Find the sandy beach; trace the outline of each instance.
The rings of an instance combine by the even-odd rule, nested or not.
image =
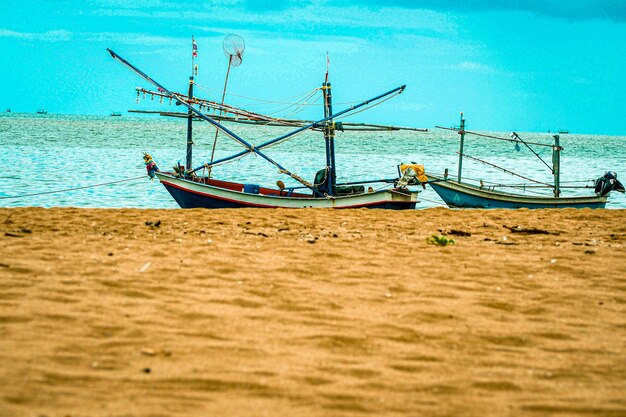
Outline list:
[[[399,416],[626,416],[626,210],[459,210],[437,209],[397,212],[378,210],[185,210],[1,208],[0,219],[0,416]],[[454,244],[440,246],[426,242],[434,235],[454,239]]]

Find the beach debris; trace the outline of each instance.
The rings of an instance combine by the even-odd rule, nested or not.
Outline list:
[[[453,244],[455,244],[455,240],[454,239],[450,239],[443,235],[432,235],[425,240],[429,244],[437,246],[445,246]]]
[[[145,223],[146,225],[154,228],[158,228],[161,224],[161,221],[159,220],[155,221],[157,222],[147,221]]]
[[[509,241],[509,240],[507,236],[502,236],[499,240],[495,240],[496,245],[497,244],[506,245],[517,245],[518,243],[514,241]]]
[[[5,232],[5,236],[12,237],[17,237],[19,238],[24,237],[25,234],[30,234],[33,232],[29,229],[21,228],[21,229],[10,231],[12,232]]]
[[[467,237],[471,236],[471,233],[462,230],[454,229],[447,231],[444,229],[438,229],[438,231],[444,235],[453,235],[458,236]]]
[[[504,245],[518,245],[518,243],[513,241],[501,240],[499,240],[494,242],[497,244]]]
[[[141,274],[142,273],[146,271],[147,271],[151,264],[151,262],[148,262],[144,264],[140,270]]]
[[[467,237],[471,236],[471,234],[472,233],[461,230],[452,229],[447,233],[449,234],[458,236],[462,236]]]
[[[170,350],[162,349],[156,349],[148,347],[145,347],[140,350],[140,354],[147,356],[153,357],[156,356],[169,357],[173,354]]]
[[[151,373],[151,368],[147,367],[145,368],[144,369],[143,367],[142,372],[147,374]]]
[[[9,224],[13,223],[13,221],[9,219],[13,216],[13,213],[9,214],[5,219],[4,222],[5,224]]]
[[[315,243],[318,238],[313,236],[314,235],[308,234],[304,237],[304,239],[305,241],[311,244]]]
[[[10,266],[8,264],[0,263],[0,268],[9,268]]]
[[[156,356],[157,354],[156,350],[151,348],[142,348],[140,352],[142,354],[148,356]]]
[[[596,253],[596,251],[594,250],[587,250],[583,253],[592,255]]]
[[[529,234],[540,234],[555,235],[559,235],[560,233],[532,227],[526,228],[522,227],[518,225],[515,226],[511,226],[503,225],[503,227],[509,230],[514,233]]]

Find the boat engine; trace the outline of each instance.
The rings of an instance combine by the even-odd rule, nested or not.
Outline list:
[[[608,194],[612,191],[625,192],[625,189],[621,182],[617,181],[617,174],[614,172],[608,171],[610,172],[606,172],[604,176],[599,178],[595,182],[595,193],[600,196],[604,196]]]

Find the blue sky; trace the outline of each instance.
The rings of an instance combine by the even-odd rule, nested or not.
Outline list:
[[[105,49],[109,47],[170,88],[185,91],[190,68],[190,39],[193,34],[199,45],[199,95],[218,101],[228,63],[222,51],[222,39],[229,33],[239,34],[247,43],[242,66],[231,70],[228,102],[260,111],[276,111],[276,104],[260,103],[247,97],[279,101],[304,94],[322,84],[328,50],[335,103],[345,103],[366,99],[405,83],[407,90],[391,101],[354,117],[355,121],[423,127],[458,124],[458,113],[464,111],[470,127],[479,130],[553,131],[566,129],[578,133],[626,135],[626,80],[626,0],[477,0],[473,1],[409,0],[294,1],[290,0],[146,1],[105,0],[61,1],[3,0],[0,4],[0,49],[2,53],[0,110],[31,112],[46,107],[50,113],[105,114],[139,107],[161,109],[159,102],[135,104],[134,86],[148,86],[110,58]],[[310,110],[300,116],[312,118],[318,115]]]

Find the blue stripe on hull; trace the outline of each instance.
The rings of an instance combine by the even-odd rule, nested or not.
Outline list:
[[[444,187],[436,183],[431,183],[430,185],[448,206],[458,208],[501,208],[510,209],[527,208],[531,209],[550,208],[605,208],[605,202],[554,202],[556,203],[523,201],[518,202],[487,198],[468,194],[455,190]]]
[[[229,200],[225,200],[205,195],[198,194],[172,186],[166,183],[162,183],[178,204],[183,208],[207,208],[211,209],[230,208],[241,208],[260,207],[250,204]],[[398,210],[415,209],[416,203],[399,201],[396,202],[385,201],[370,205],[363,205],[362,207],[377,209],[391,209]],[[358,208],[358,206],[354,206],[349,208]]]

